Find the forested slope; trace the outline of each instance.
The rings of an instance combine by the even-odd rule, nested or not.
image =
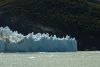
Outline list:
[[[25,34],[25,35],[33,31],[33,32],[37,33],[38,32],[47,32],[51,34],[56,34],[56,35],[61,37],[68,34],[69,35],[73,36],[71,37],[76,37],[76,38],[78,42],[78,49],[81,50],[100,50],[100,1],[98,0],[97,1],[91,0],[0,0],[0,26],[8,26],[14,30],[18,30],[21,33]]]

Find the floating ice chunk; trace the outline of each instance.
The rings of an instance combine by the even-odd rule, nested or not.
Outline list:
[[[37,57],[31,56],[33,57],[29,57],[27,58],[33,59]]]

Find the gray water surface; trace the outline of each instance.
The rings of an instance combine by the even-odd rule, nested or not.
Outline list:
[[[43,52],[39,52],[23,53],[0,53],[0,67],[100,67],[100,51],[93,51],[95,52],[91,51],[93,52],[47,52],[49,53],[45,52],[47,53]]]

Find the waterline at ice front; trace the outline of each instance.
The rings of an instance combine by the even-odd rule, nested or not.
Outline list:
[[[0,27],[0,52],[72,52],[77,51],[77,40],[76,42],[75,38],[70,38],[70,36],[66,36],[65,38],[59,38],[55,36],[57,35],[51,36],[49,36],[48,32],[47,34],[43,33],[45,34],[37,33],[38,34],[31,33],[25,36],[21,34],[16,31],[12,31],[8,28],[10,27]]]

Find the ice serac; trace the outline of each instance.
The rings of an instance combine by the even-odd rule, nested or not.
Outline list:
[[[0,52],[72,52],[77,51],[77,40],[76,42],[75,38],[70,38],[70,36],[68,36],[61,38],[56,37],[56,35],[52,36],[49,36],[48,32],[47,34],[43,33],[44,34],[39,33],[35,34],[33,32],[25,36],[21,34],[16,31],[12,31],[8,28],[10,27],[0,27]]]

